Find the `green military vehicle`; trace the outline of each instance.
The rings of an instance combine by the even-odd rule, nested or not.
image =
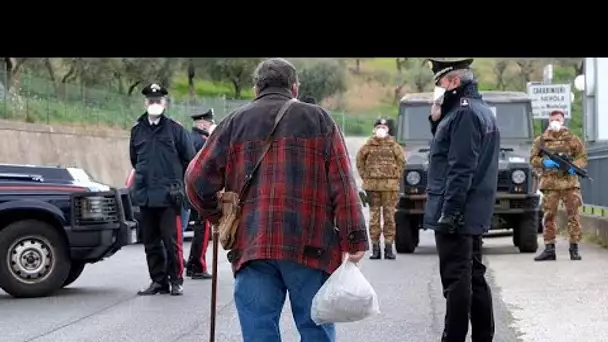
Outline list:
[[[528,159],[534,137],[531,102],[526,93],[518,92],[487,91],[481,94],[496,116],[501,135],[501,150],[496,201],[492,229],[513,229],[513,244],[523,253],[535,253],[538,247],[537,234],[539,230],[540,218],[539,194],[536,190],[537,182]],[[400,197],[395,213],[396,229],[395,245],[398,253],[413,253],[419,242],[419,231],[422,227],[423,214],[427,197],[426,193],[429,145],[432,138],[428,118],[432,102],[433,93],[418,93],[405,95],[400,102],[397,127],[397,140],[405,147],[407,163],[401,184]]]

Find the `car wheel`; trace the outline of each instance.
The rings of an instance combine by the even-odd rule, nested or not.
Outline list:
[[[421,215],[408,215],[400,211],[396,211],[395,216],[396,231],[395,234],[395,248],[398,253],[405,253],[410,254],[414,252],[419,243],[419,227],[421,220]]]
[[[77,262],[73,261],[67,278],[64,282],[62,286],[63,287],[69,286],[71,284],[79,278],[79,277],[82,273],[84,269],[86,264],[83,262]]]
[[[516,223],[514,234],[517,234],[517,239],[513,241],[518,243],[516,245],[521,253],[535,253],[538,248],[538,212],[532,212],[523,214]]]
[[[0,288],[15,297],[27,298],[48,296],[60,289],[68,277],[71,265],[69,258],[67,245],[64,239],[55,228],[48,223],[36,220],[23,220],[11,224],[0,230]]]

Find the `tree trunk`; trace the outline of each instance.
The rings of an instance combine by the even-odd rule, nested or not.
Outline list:
[[[235,99],[240,99],[241,97],[241,91],[242,93],[241,85],[239,81],[240,80],[233,79],[232,82],[234,88],[235,94]]]
[[[401,97],[401,92],[405,84],[404,83],[402,84],[397,86],[394,90],[394,102],[395,104],[399,104],[400,100],[402,96]]]
[[[355,62],[356,63],[355,72],[356,74],[360,74],[360,66],[361,62],[360,59],[356,59]]]
[[[187,76],[188,78],[188,87],[190,99],[191,102],[195,101],[196,93],[194,81],[195,75],[195,69],[194,62],[192,58],[190,58],[188,62]]]
[[[50,58],[43,58],[45,67],[46,68],[49,75],[49,77],[53,84],[54,87],[56,83],[56,77],[54,69],[51,62]]]
[[[10,57],[5,57],[6,70],[7,76],[6,75],[7,81],[5,87],[9,89],[9,90],[13,88],[16,83],[17,87],[17,92],[19,92],[20,82],[19,78],[20,76],[23,64],[28,58],[21,58],[21,59]]]
[[[129,96],[131,96],[135,90],[135,88],[142,82],[140,81],[136,81],[136,82],[129,86],[127,94]]]

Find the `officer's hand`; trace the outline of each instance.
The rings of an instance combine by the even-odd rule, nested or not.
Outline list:
[[[437,223],[441,227],[443,231],[445,231],[449,233],[454,233],[456,230],[456,225],[455,218],[452,216],[447,216],[442,214]]]
[[[559,166],[560,165],[551,159],[547,158],[543,160],[543,164],[545,168],[558,168]]]
[[[441,108],[439,104],[437,104],[433,103],[430,114],[433,121],[436,121],[440,119],[441,115]]]
[[[570,168],[568,171],[569,174],[571,175],[575,175],[576,173],[574,169],[575,168]]]
[[[362,259],[365,254],[365,251],[359,251],[353,254],[348,253],[348,261],[355,263],[357,263]]]

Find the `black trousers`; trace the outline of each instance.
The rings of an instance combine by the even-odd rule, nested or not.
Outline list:
[[[197,273],[207,272],[206,252],[209,242],[211,226],[207,221],[197,221],[197,224],[193,227],[194,235],[191,244],[190,253],[187,266],[187,270]]]
[[[475,236],[435,232],[436,247],[439,255],[440,273],[446,305],[445,325],[441,342],[464,342],[468,332],[469,316],[471,321],[472,333],[472,342],[489,342],[493,340],[495,329],[491,290],[485,279],[486,268],[482,262],[482,235]]]
[[[182,229],[180,219],[180,213],[170,207],[155,208],[149,207],[140,207],[141,215],[142,238],[145,250],[149,273],[152,281],[164,284],[170,282],[176,284],[183,284],[183,254]]]

